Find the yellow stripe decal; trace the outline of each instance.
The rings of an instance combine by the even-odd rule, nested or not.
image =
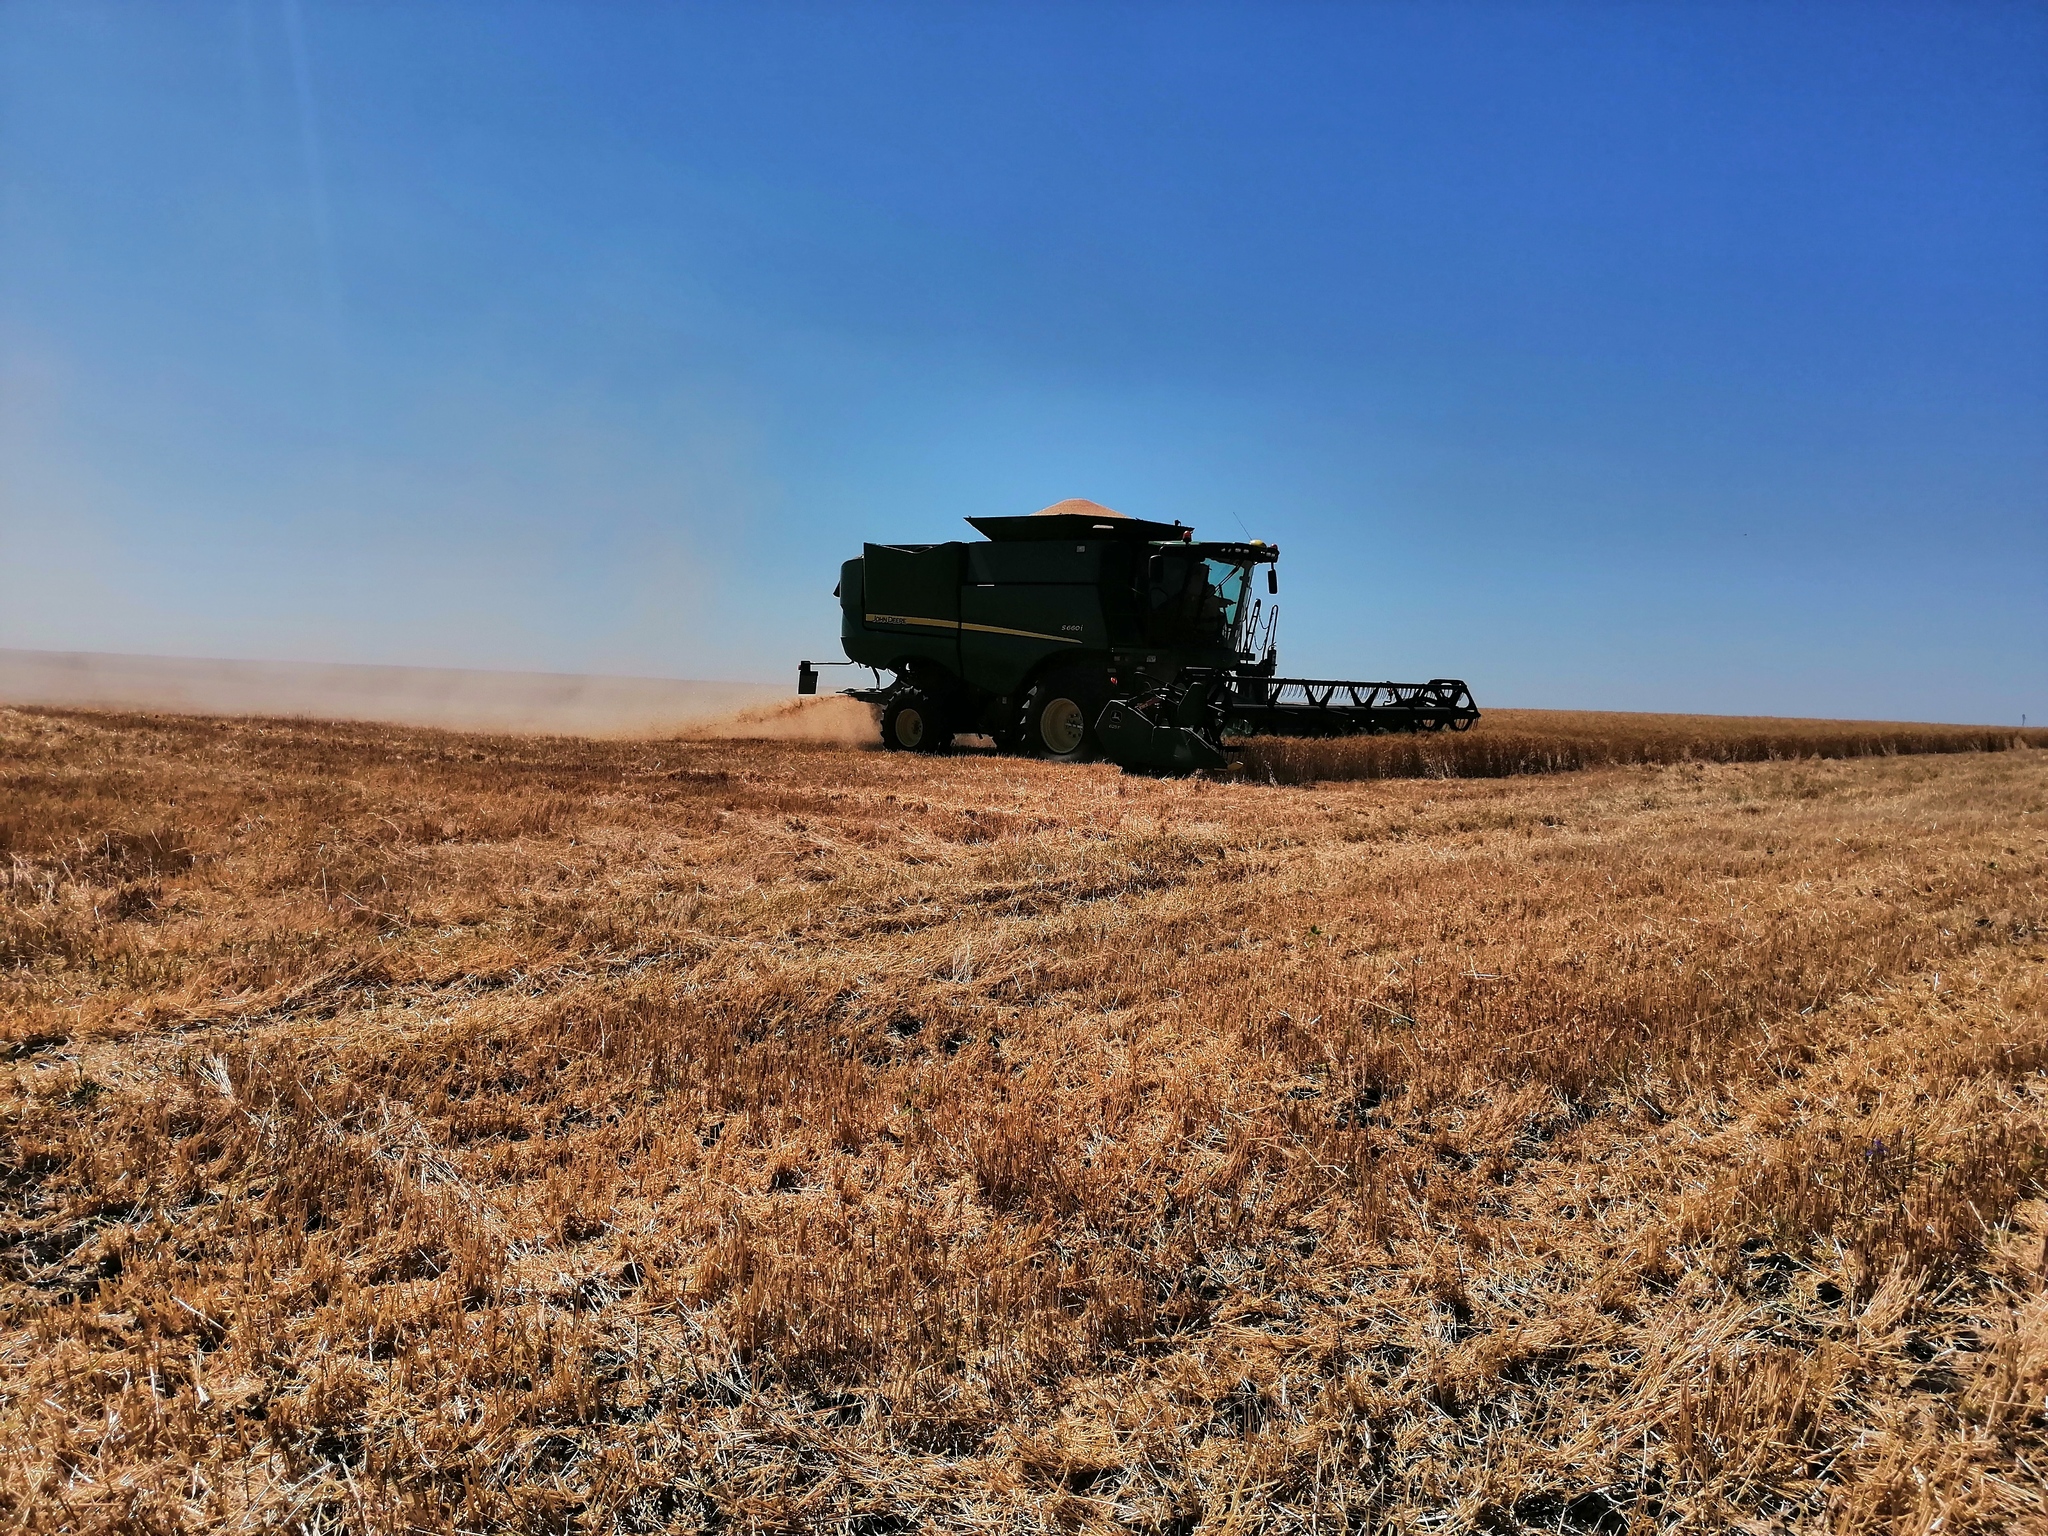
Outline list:
[[[864,619],[869,623],[916,625],[941,629],[961,630],[1044,640],[1079,645],[1085,642],[1078,638],[997,626],[941,620],[923,617],[868,613]]]
[[[980,624],[964,623],[959,627],[965,630],[1053,641],[1061,643],[1082,644],[1082,640],[1077,638]]]

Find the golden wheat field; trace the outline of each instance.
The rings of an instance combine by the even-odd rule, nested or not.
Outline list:
[[[1402,743],[1253,744],[1239,778],[1166,780],[975,753],[921,758],[804,741],[571,741],[370,726],[0,710],[0,981],[7,1094],[0,1143],[0,1514],[17,1530],[624,1531],[2003,1532],[2048,1523],[2048,751],[1976,750],[1816,758],[1797,749],[1724,747],[1757,723],[1551,722],[1576,773],[1381,761]],[[1455,750],[1542,729],[1491,720]]]
[[[1386,778],[1486,778],[1636,764],[1761,762],[2008,750],[2016,746],[2048,747],[2048,730],[1895,723],[1490,708],[1471,730],[1462,733],[1314,739],[1259,739],[1242,745],[1239,768],[1268,783],[1291,783]]]

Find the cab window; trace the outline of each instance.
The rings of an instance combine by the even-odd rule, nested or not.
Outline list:
[[[1145,586],[1148,632],[1159,643],[1230,645],[1238,622],[1249,577],[1249,566],[1202,556],[1193,551],[1170,551],[1152,555],[1147,566]]]

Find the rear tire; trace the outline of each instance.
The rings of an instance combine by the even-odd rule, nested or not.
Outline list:
[[[933,700],[920,690],[912,689],[896,694],[884,708],[881,724],[881,731],[885,748],[902,751],[940,752],[950,745],[952,736]]]
[[[1023,751],[1057,761],[1082,761],[1097,755],[1099,745],[1095,725],[1104,703],[1100,691],[1073,674],[1044,679],[1033,685],[1024,698],[1018,734]]]

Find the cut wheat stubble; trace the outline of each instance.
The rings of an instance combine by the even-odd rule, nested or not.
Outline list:
[[[914,758],[788,742],[575,743],[377,728],[6,712],[7,1265],[4,1508],[20,1528],[334,1527],[879,1530],[896,1521],[964,1528],[1525,1528],[1999,1530],[2024,1520],[2048,1374],[2041,1185],[2047,759],[2035,752],[1605,768],[1558,777],[1286,786],[1164,780],[996,757]]]

